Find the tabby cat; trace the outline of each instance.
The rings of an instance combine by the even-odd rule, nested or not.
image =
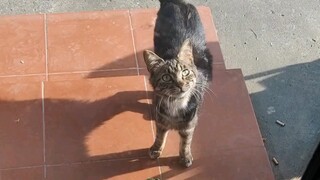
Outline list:
[[[211,69],[212,57],[206,45],[204,30],[196,8],[192,5],[187,3],[182,0],[160,0],[161,5],[157,15],[156,25],[154,32],[154,44],[155,52],[144,50],[144,59],[150,74],[150,82],[154,90],[154,97],[153,101],[156,126],[156,138],[154,143],[149,150],[149,154],[152,159],[156,159],[160,156],[165,144],[166,138],[168,131],[172,129],[178,131],[181,138],[179,154],[180,160],[183,166],[188,167],[192,165],[193,158],[191,152],[191,144],[192,138],[198,119],[197,113],[203,98],[204,91],[208,81],[211,80],[212,68]]]

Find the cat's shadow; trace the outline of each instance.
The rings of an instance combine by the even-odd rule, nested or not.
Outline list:
[[[152,91],[120,91],[112,96],[92,102],[86,102],[73,100],[53,99],[48,98],[44,100],[46,116],[46,140],[48,172],[54,169],[57,163],[66,168],[61,172],[64,176],[72,179],[76,177],[83,178],[87,177],[94,180],[108,179],[118,177],[123,178],[132,173],[135,174],[142,171],[144,177],[150,172],[149,178],[160,178],[159,171],[159,165],[170,169],[162,175],[168,177],[173,177],[181,173],[186,170],[178,163],[178,157],[162,157],[157,160],[151,160],[148,155],[148,151],[149,145],[140,149],[135,149],[116,152],[113,150],[108,150],[104,154],[98,155],[91,155],[88,143],[88,137],[94,138],[93,141],[105,143],[108,147],[108,142],[112,141],[112,144],[116,144],[117,139],[103,139],[91,134],[103,126],[108,126],[109,121],[117,120],[114,117],[126,112],[133,112],[143,115],[143,120],[149,121],[152,120],[151,105],[142,101],[146,101],[146,97],[152,97]],[[127,141],[133,141],[133,137],[141,140],[149,138],[145,137],[139,137],[140,134],[131,134],[132,136],[128,137]],[[124,123],[122,129],[118,131],[119,133],[129,130],[133,126],[128,127]],[[85,167],[85,171],[71,171],[72,168],[77,169],[81,167]],[[110,134],[106,137],[112,136],[117,138],[117,134]],[[121,141],[117,142],[126,144],[126,142]],[[24,105],[30,102],[23,102]],[[93,142],[92,146],[97,145]],[[60,115],[56,114],[60,111]],[[151,131],[151,127],[147,126]],[[101,144],[97,146],[105,146]],[[128,121],[132,120],[129,117]],[[194,166],[188,169],[196,167]]]
[[[1,124],[6,131],[6,138],[5,138],[0,138],[0,144],[5,144],[9,139],[5,139],[7,138],[20,139],[23,137],[18,136],[14,129],[10,130],[12,127],[10,120],[15,120],[19,116],[21,120],[17,123],[27,124],[25,128],[30,128],[29,124],[40,123],[42,119],[34,119],[39,114],[41,118],[41,107],[44,107],[45,117],[45,133],[46,161],[48,176],[49,179],[60,178],[50,172],[60,168],[64,167],[60,174],[72,179],[83,175],[83,171],[78,171],[74,174],[70,174],[72,168],[78,168],[79,164],[86,166],[85,176],[79,178],[90,177],[89,179],[100,179],[111,178],[115,176],[153,167],[158,166],[156,161],[152,161],[147,158],[147,149],[129,150],[122,152],[114,152],[98,156],[90,155],[87,144],[88,138],[93,131],[103,125],[107,127],[106,122],[115,120],[114,117],[120,115],[125,112],[131,112],[141,114],[144,120],[150,121],[152,118],[150,105],[146,101],[147,96],[152,96],[152,92],[140,91],[120,91],[109,97],[90,102],[79,100],[49,98],[24,100],[18,101],[0,100],[0,115],[4,120]],[[28,152],[33,149],[38,152],[39,147],[35,146],[24,147],[26,151],[20,146],[21,141],[12,141],[10,153],[8,156],[13,155],[21,151]],[[110,138],[105,141],[106,144],[111,141],[115,142],[118,140]],[[140,157],[135,160],[127,159],[128,155],[131,157]],[[132,137],[128,137],[128,141],[132,138],[140,134],[132,134]],[[111,171],[106,169],[110,168],[110,164],[115,164]],[[4,163],[8,160],[15,159],[9,157],[4,159]],[[32,161],[28,155],[25,159]],[[92,138],[100,138],[93,135]],[[124,123],[122,128],[126,128]],[[103,139],[98,140],[102,143]],[[40,128],[38,133],[42,132]],[[117,137],[116,134],[111,136]],[[112,161],[106,163],[104,161]],[[91,167],[101,167],[99,168],[93,168]],[[31,131],[38,131],[36,129]]]
[[[97,171],[93,170],[90,173],[95,180],[107,179],[116,177],[125,178],[121,175],[127,175],[131,173],[135,172],[144,171],[141,173],[146,174],[158,174],[158,175],[148,176],[148,178],[153,180],[158,179],[165,179],[172,178],[187,171],[193,172],[188,175],[188,179],[196,179],[201,176],[201,172],[199,172],[199,166],[200,159],[193,160],[193,165],[188,168],[183,168],[179,162],[179,158],[175,156],[166,157],[161,157],[155,160],[150,159],[148,155],[148,148],[143,149],[139,149],[107,154],[91,157],[93,159],[109,159],[113,157],[122,157],[128,154],[135,155],[140,158],[125,158],[117,160],[112,166],[113,166],[111,171],[106,169],[101,169],[97,175]],[[160,168],[162,172],[160,176],[159,173],[159,168]],[[141,156],[141,154],[145,154],[145,156]]]

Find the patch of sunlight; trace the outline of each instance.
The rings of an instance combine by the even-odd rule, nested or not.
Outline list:
[[[194,167],[193,169],[192,165],[190,169],[187,170],[189,171],[183,171],[177,175],[171,178],[174,179],[191,179],[196,177],[199,178],[203,172],[203,169],[200,167]],[[165,173],[167,172],[162,172]]]
[[[300,177],[294,177],[289,180],[300,180],[302,178]]]
[[[107,119],[94,129],[86,136],[85,143],[87,154],[90,157],[99,156],[103,155],[104,156],[110,156],[117,155],[118,152],[128,149],[128,146],[134,146],[131,148],[137,148],[130,142],[129,138],[132,134],[136,134],[135,129],[129,127],[134,127],[134,123],[138,121],[128,121],[129,117],[133,117],[135,119],[143,119],[142,115],[138,113],[130,112],[123,112],[114,116],[109,119]]]
[[[249,92],[250,94],[252,93],[256,93],[261,92],[265,90],[266,90],[266,88],[263,84],[262,81],[263,83],[263,81],[278,75],[282,73],[280,72],[276,72],[278,73],[274,73],[262,76],[258,76],[253,78],[251,78],[248,80],[246,80],[246,84]],[[256,76],[254,75],[249,75],[252,76]]]
[[[107,122],[104,123],[95,129],[90,132],[91,133],[86,136],[85,146],[86,144],[87,153],[90,157],[95,156],[106,154],[106,151],[109,151],[107,150],[113,148],[108,146],[109,143],[106,143],[112,139],[112,137],[108,134],[106,132],[107,128],[106,126]]]

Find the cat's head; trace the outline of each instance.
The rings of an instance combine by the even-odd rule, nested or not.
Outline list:
[[[150,81],[156,93],[163,96],[168,96],[172,97],[181,98],[190,93],[196,85],[197,73],[197,69],[194,63],[192,48],[192,46],[189,40],[186,40],[183,44],[179,52],[177,57],[173,59],[168,59],[164,60],[153,52],[148,50],[144,50],[144,58],[147,68],[150,73]]]

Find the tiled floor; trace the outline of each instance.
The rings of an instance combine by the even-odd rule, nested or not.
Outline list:
[[[208,44],[214,56],[214,80],[210,87],[213,92],[208,92],[200,115],[200,123],[196,130],[192,147],[195,160],[192,168],[184,169],[179,166],[177,160],[179,139],[175,132],[170,132],[163,156],[157,161],[150,160],[147,155],[147,149],[152,144],[154,136],[154,125],[150,114],[151,90],[147,81],[147,74],[141,54],[144,49],[152,49],[153,28],[157,9],[145,9],[126,11],[92,12],[64,14],[52,14],[6,17],[0,17],[0,176],[0,180],[24,179],[28,180],[47,179],[57,180],[104,179],[145,179],[149,178],[176,179],[273,179],[272,172],[242,75],[241,70],[225,70],[224,64],[210,10],[205,7],[198,7],[206,30]]]

